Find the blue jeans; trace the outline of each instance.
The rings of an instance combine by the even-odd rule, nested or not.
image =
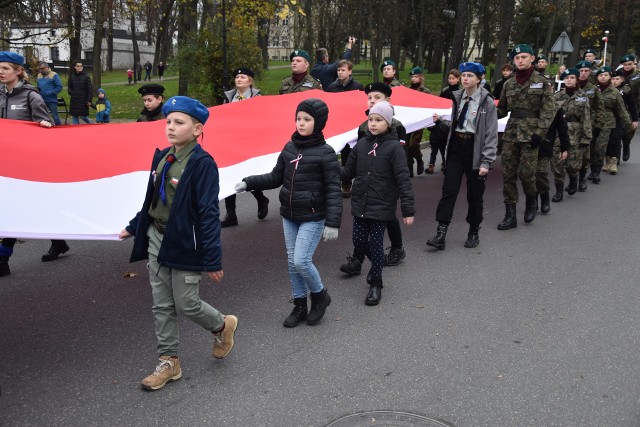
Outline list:
[[[91,124],[91,122],[88,116],[72,116],[72,124],[79,124],[79,118],[84,122],[88,124]]]
[[[61,125],[61,122],[58,114],[57,101],[55,102],[46,102],[46,105],[50,112],[54,121],[54,124],[58,126]]]
[[[315,251],[318,245],[323,232],[325,220],[306,222],[298,222],[283,218],[283,228],[288,260],[288,269],[294,298],[305,298],[308,290],[314,293],[320,292],[324,288],[319,273],[312,260]]]

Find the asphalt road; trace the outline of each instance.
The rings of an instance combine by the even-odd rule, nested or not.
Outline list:
[[[70,242],[72,250],[57,262],[43,264],[39,259],[50,243],[32,240],[19,245],[11,261],[12,275],[0,279],[0,388],[0,425],[88,426],[187,425],[244,426],[323,426],[340,417],[359,411],[394,410],[424,415],[457,426],[640,426],[640,341],[639,316],[640,238],[638,231],[640,154],[636,137],[632,159],[621,166],[619,176],[604,176],[602,183],[552,206],[551,212],[528,225],[523,224],[523,199],[518,206],[519,228],[500,232],[495,227],[504,214],[498,161],[487,182],[485,218],[478,249],[464,249],[466,201],[461,193],[444,252],[432,250],[424,244],[435,232],[434,214],[443,175],[420,176],[413,179],[418,211],[414,227],[403,229],[408,258],[399,266],[384,269],[383,303],[375,307],[365,306],[365,275],[348,279],[337,270],[350,250],[351,219],[347,200],[338,242],[320,243],[315,259],[333,301],[320,325],[285,329],[281,323],[291,309],[281,222],[277,212],[277,191],[268,192],[272,210],[265,221],[257,221],[255,201],[250,195],[238,196],[241,225],[223,231],[225,280],[217,285],[207,279],[201,287],[202,297],[226,313],[236,314],[240,320],[235,350],[224,360],[211,359],[211,336],[189,321],[181,320],[181,356],[184,378],[152,394],[141,390],[138,382],[155,368],[156,359],[148,276],[144,263],[128,264],[131,242]]]

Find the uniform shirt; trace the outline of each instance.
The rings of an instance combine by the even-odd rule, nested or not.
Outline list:
[[[566,120],[570,139],[570,144],[572,147],[580,145],[584,146],[588,146],[592,138],[592,123],[588,97],[583,90],[578,89],[571,95],[567,94],[565,89],[563,89],[554,94],[555,103],[564,110]]]
[[[459,126],[458,122],[454,131],[459,132],[471,133],[475,134],[476,128],[475,123],[478,116],[478,112],[481,93],[480,87],[472,94],[469,98],[469,95],[465,92],[467,91],[463,92],[463,96],[457,114],[458,119],[462,110],[465,104],[469,104],[466,114],[463,126],[461,129]]]
[[[285,94],[301,92],[314,89],[322,89],[322,85],[316,80],[314,78],[307,74],[300,83],[295,83],[292,76],[283,79],[279,92],[279,94]]]
[[[171,147],[164,159],[160,161],[155,172],[155,185],[158,186],[161,184],[161,174],[169,154],[174,154],[177,158],[169,168],[165,180],[166,205],[162,203],[162,200],[158,200],[156,207],[150,206],[149,211],[149,216],[163,224],[167,224],[178,184],[190,157],[197,143],[195,139],[175,153],[175,147]]]

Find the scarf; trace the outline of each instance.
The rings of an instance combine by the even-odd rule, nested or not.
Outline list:
[[[606,84],[598,83],[598,86],[601,92],[604,92],[611,84],[611,83],[609,80]]]
[[[413,84],[412,82],[411,87],[411,89],[418,90],[421,85],[421,83]]]
[[[292,78],[295,84],[297,84],[301,82],[305,77],[307,74],[307,72],[302,72],[304,73],[297,73],[299,74],[292,73]]]
[[[391,78],[385,78],[383,79],[383,83],[387,85],[390,85],[394,78],[393,77]]]
[[[577,86],[572,87],[570,88],[565,86],[565,90],[568,95],[571,96],[578,90]]]
[[[517,69],[515,73],[515,77],[518,84],[520,85],[524,85],[529,78],[530,78],[534,71],[534,67],[531,66],[527,69],[523,70]]]
[[[299,148],[315,146],[321,145],[326,143],[324,136],[322,132],[317,132],[310,134],[312,135],[304,136],[300,135],[296,130],[291,137],[292,142]]]
[[[586,80],[579,80],[578,78],[577,86],[582,89],[589,83],[588,79]]]

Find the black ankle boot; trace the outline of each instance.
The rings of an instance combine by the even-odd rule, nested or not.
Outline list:
[[[516,208],[516,204],[505,204],[505,216],[502,222],[498,223],[498,230],[508,230],[512,228],[517,228]]]
[[[586,177],[587,170],[585,169],[581,169],[579,173],[578,191],[583,192],[587,191],[587,181],[585,177]]]
[[[626,162],[627,161],[630,159],[630,143],[628,142],[624,142],[623,140],[623,149],[622,160]]]
[[[448,223],[440,222],[437,228],[436,235],[431,239],[426,242],[427,245],[434,247],[440,250],[445,250],[445,244],[446,236],[448,228]]]
[[[306,321],[307,325],[314,325],[318,323],[323,317],[325,313],[326,309],[331,303],[331,299],[326,289],[326,288],[321,291],[317,293],[310,293],[311,304],[311,308],[308,314]]]
[[[43,262],[47,262],[57,260],[61,254],[68,252],[70,248],[64,240],[60,241],[52,241],[50,248],[46,254],[42,255],[41,259]]]
[[[294,307],[292,311],[282,324],[286,327],[295,327],[301,322],[307,319],[308,311],[307,302],[307,298],[306,297],[302,298],[295,298],[293,302],[294,303]]]
[[[550,210],[550,201],[549,192],[542,192],[544,193],[540,193],[540,210],[541,214],[547,214]]]
[[[228,210],[226,215],[224,219],[221,222],[221,227],[223,228],[227,227],[236,226],[238,225],[238,218],[237,218],[235,210]]]
[[[529,223],[533,222],[536,216],[536,197],[534,196],[526,196],[526,206],[524,216],[524,221],[525,223]]]
[[[370,289],[366,298],[365,303],[367,305],[376,305],[380,303],[381,297],[381,290],[383,286],[381,278],[372,278],[371,281]]]
[[[9,258],[8,256],[0,256],[0,277],[9,275],[10,274],[10,270],[8,262]]]
[[[364,261],[359,259],[355,256],[347,256],[347,263],[340,266],[340,271],[341,271],[349,275],[357,275],[361,274],[362,262]]]
[[[476,227],[470,226],[467,239],[465,242],[464,246],[467,248],[473,248],[478,246],[479,244],[479,228],[481,227]]]
[[[552,198],[552,202],[559,202],[563,200],[563,194],[564,190],[563,189],[564,183],[559,182],[555,182],[556,192]]]
[[[425,169],[425,167],[423,159],[417,159],[417,166],[416,171],[417,175],[421,175],[424,173]]]
[[[601,182],[600,173],[602,166],[594,166],[592,167],[593,173],[593,178],[592,180],[593,184],[598,184]]]
[[[260,220],[264,219],[268,215],[268,211],[269,199],[265,196],[263,195],[258,201],[258,211],[257,215]]]
[[[570,176],[569,179],[569,185],[567,189],[568,194],[570,195],[574,195],[578,190],[578,176]],[[585,189],[586,187],[586,181],[585,183]]]

